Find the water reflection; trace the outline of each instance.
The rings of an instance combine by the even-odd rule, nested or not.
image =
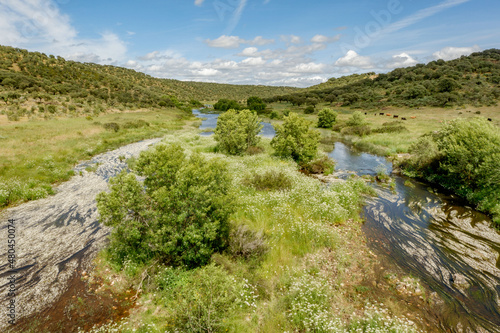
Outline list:
[[[488,332],[500,332],[500,233],[492,227],[491,220],[485,215],[472,209],[454,197],[429,188],[430,185],[394,175],[396,185],[394,192],[387,188],[374,185],[378,197],[369,198],[364,209],[366,221],[364,229],[369,239],[379,240],[370,244],[392,258],[409,273],[419,276],[430,288],[439,293],[445,301],[442,320],[443,328],[460,331],[459,327],[470,327],[475,333],[483,328]],[[356,153],[341,143],[336,143],[334,151],[328,155],[337,160],[337,169],[353,171],[360,175],[375,174],[378,166],[383,165],[388,171],[392,169],[390,163],[380,157],[364,153]]]
[[[203,119],[202,123],[198,129],[204,130],[209,129],[215,129],[217,124],[217,120],[220,114],[214,113],[202,113],[198,110],[192,110],[193,114],[197,117]],[[275,135],[275,129],[270,123],[266,122],[262,122],[263,127],[259,135],[266,138],[273,138]],[[210,136],[214,132],[210,131],[208,132],[203,132],[199,135],[206,136]]]

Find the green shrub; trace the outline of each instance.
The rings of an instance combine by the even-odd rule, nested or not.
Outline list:
[[[104,123],[103,126],[106,130],[117,132],[118,132],[120,128],[119,124],[118,124],[114,122],[110,122],[108,123]]]
[[[242,308],[253,308],[257,297],[253,287],[243,279],[237,280],[219,267],[213,264],[197,270],[193,274],[185,275],[177,279],[170,274],[166,275],[173,284],[170,288],[172,290],[163,297],[164,307],[169,310],[167,316],[167,322],[174,327],[174,331],[185,332],[226,332],[231,328],[229,318],[238,310]]]
[[[350,119],[347,121],[347,125],[350,126],[361,126],[366,125],[366,122],[364,114],[359,111],[355,111],[352,115]]]
[[[232,109],[220,115],[214,133],[214,138],[218,143],[221,150],[222,151],[232,155],[239,155],[245,152],[249,147],[256,146],[260,140],[259,133],[263,126],[261,124],[261,119],[253,112],[247,109],[239,111]]]
[[[368,135],[371,133],[371,129],[369,126],[365,125],[360,125],[358,126],[350,126],[342,128],[341,133],[341,134],[346,135],[352,135],[363,136]]]
[[[500,141],[500,133],[497,127],[481,117],[470,119],[457,119],[445,125],[438,133],[421,137],[415,144],[410,147],[410,153],[414,156],[401,164],[406,174],[420,176],[454,191],[459,195],[465,198],[482,210],[491,213],[496,222],[500,223],[500,194]]]
[[[233,229],[230,236],[230,240],[228,249],[230,254],[234,257],[241,257],[247,259],[256,258],[262,255],[267,252],[268,246],[265,240],[262,232],[256,232],[251,230],[245,225],[240,225]]]
[[[251,186],[258,190],[274,191],[277,190],[289,190],[292,186],[292,182],[284,172],[280,171],[272,170],[268,170],[262,174],[254,173],[250,176],[243,179],[243,184],[247,186]]]
[[[335,168],[335,161],[330,158],[327,156],[323,156],[323,157],[311,161],[305,164],[301,165],[303,171],[304,171],[309,174],[326,174],[324,175],[332,174]]]
[[[315,110],[314,106],[307,106],[304,110],[304,114],[312,114],[316,111]]]
[[[133,121],[129,121],[124,124],[123,127],[126,128],[137,128],[146,127],[150,125],[149,123],[141,119],[140,119]]]
[[[317,127],[322,128],[332,128],[333,125],[336,121],[337,116],[337,112],[327,108],[326,108],[319,111],[318,116],[318,122]]]
[[[145,177],[143,185],[134,175],[123,172],[111,180],[110,193],[102,193],[97,196],[98,207],[103,224],[114,227],[110,237],[111,241],[109,251],[111,259],[119,263],[127,259],[136,262],[146,262],[154,258],[174,266],[198,267],[207,263],[214,252],[221,251],[227,246],[229,234],[229,217],[234,209],[233,200],[230,191],[231,180],[228,174],[226,164],[216,158],[208,160],[197,154],[186,157],[181,147],[176,145],[159,145],[152,150],[142,153],[135,166],[138,175]]]
[[[313,159],[316,155],[319,142],[320,134],[318,131],[310,128],[311,122],[301,117],[294,113],[290,113],[290,115],[284,118],[284,123],[281,125],[276,125],[276,136],[271,140],[271,145],[275,150],[275,154],[280,157],[289,158],[301,163],[306,163]]]

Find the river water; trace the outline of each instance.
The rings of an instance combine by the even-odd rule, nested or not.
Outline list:
[[[443,330],[455,332],[500,332],[500,233],[492,227],[492,222],[487,216],[469,207],[466,203],[427,184],[393,174],[395,189],[374,185],[378,197],[368,198],[364,211],[365,219],[364,230],[368,238],[376,241],[370,242],[370,246],[387,255],[399,265],[404,271],[417,277],[444,300],[444,304],[436,304]],[[342,143],[335,143],[335,149],[328,155],[337,161],[337,171],[354,172],[359,175],[376,175],[376,170],[383,169],[390,173],[392,164],[381,157],[365,153],[354,152]]]
[[[204,130],[211,129],[215,129],[217,124],[217,120],[220,114],[214,113],[203,113],[198,110],[193,110],[193,114],[197,117],[203,119],[202,123],[198,129]],[[263,137],[271,138],[274,137],[275,133],[274,127],[270,123],[266,122],[262,122],[263,127],[259,135]],[[208,132],[202,132],[201,135],[204,136],[210,136],[214,132],[210,131]]]

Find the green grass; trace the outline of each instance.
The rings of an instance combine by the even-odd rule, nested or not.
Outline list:
[[[364,243],[359,216],[363,193],[370,192],[362,180],[352,180],[327,187],[317,180],[298,172],[298,167],[294,162],[273,157],[268,138],[261,141],[263,153],[250,156],[229,156],[213,153],[216,143],[212,138],[186,134],[166,137],[165,142],[180,144],[185,150],[202,152],[208,158],[221,158],[227,162],[233,181],[232,186],[237,198],[236,211],[231,218],[232,227],[243,226],[254,233],[254,237],[240,238],[240,242],[265,241],[267,250],[246,259],[228,252],[214,255],[209,266],[189,271],[156,265],[147,271],[148,278],[140,287],[145,291],[138,301],[138,309],[125,321],[115,324],[123,332],[164,332],[185,331],[250,332],[317,331],[347,331],[352,323],[359,323],[387,331],[385,324],[394,329],[397,315],[386,313],[381,318],[362,314],[359,309],[370,311],[371,307],[366,306],[370,291],[359,288],[370,273],[373,262]],[[273,190],[257,189],[246,181],[250,176],[278,172],[291,182],[291,186]],[[121,275],[133,284],[145,276],[145,268],[129,270],[126,264]],[[405,327],[410,324],[402,319],[398,327]],[[94,332],[107,332],[105,327]]]
[[[0,119],[0,172],[0,206],[6,206],[29,200],[40,198],[52,193],[52,185],[68,180],[73,174],[72,169],[79,161],[86,160],[99,153],[130,143],[153,137],[159,137],[176,130],[181,129],[187,118],[181,111],[173,109],[159,111],[155,110],[140,112],[106,114],[89,118],[64,118],[45,120],[29,120],[17,122],[10,122]],[[106,130],[103,125],[108,123],[116,123],[119,127],[118,131]]]

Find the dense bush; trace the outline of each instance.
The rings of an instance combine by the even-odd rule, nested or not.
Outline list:
[[[304,114],[312,114],[316,111],[315,110],[314,106],[310,105],[311,106],[307,106],[304,110]]]
[[[228,245],[229,231],[229,217],[233,210],[232,197],[229,190],[231,182],[225,163],[217,159],[207,160],[197,153],[187,157],[181,147],[176,145],[161,145],[152,150],[142,153],[136,164],[135,169],[138,175],[145,177],[143,185],[135,175],[123,172],[111,180],[110,193],[102,193],[97,196],[97,203],[102,222],[106,225],[113,227],[109,252],[112,259],[119,263],[128,259],[134,262],[147,262],[153,258],[170,265],[181,265],[192,268],[206,264],[213,253],[224,249]]]
[[[322,128],[331,128],[336,121],[337,116],[337,112],[327,108],[326,108],[319,111],[318,116],[318,122],[317,127]]]
[[[347,122],[348,127],[349,126],[362,126],[367,124],[365,118],[365,116],[359,111],[355,111]]]
[[[333,173],[333,172],[335,168],[335,161],[330,158],[327,156],[323,156],[323,157],[316,159],[302,165],[301,166],[303,171],[304,171],[309,174],[323,174],[327,175]]]
[[[274,170],[269,170],[261,174],[255,173],[243,179],[243,184],[247,186],[251,186],[258,190],[274,191],[275,190],[289,190],[292,186],[292,181],[287,177],[286,173],[280,171]]]
[[[229,109],[240,110],[241,108],[241,106],[237,101],[233,100],[225,99],[221,99],[216,103],[214,104],[214,108],[215,110],[224,111],[231,110]]]
[[[117,132],[118,132],[120,128],[119,124],[118,124],[114,122],[110,122],[108,123],[104,123],[103,126],[106,130]]]
[[[256,146],[260,140],[259,133],[263,126],[261,123],[261,119],[254,113],[247,109],[239,111],[232,109],[219,116],[214,134],[214,138],[218,143],[221,151],[225,152],[232,155],[238,155],[244,153],[248,148]]]
[[[301,117],[294,113],[290,113],[289,116],[285,117],[282,125],[276,125],[276,136],[271,140],[271,145],[275,150],[275,154],[281,157],[290,158],[300,163],[306,163],[313,159],[316,155],[319,142],[320,134],[318,131],[310,128],[311,122]]]
[[[346,135],[352,135],[363,136],[368,135],[371,133],[371,129],[369,126],[365,125],[360,125],[358,126],[349,126],[342,128],[341,133],[341,134]]]
[[[262,99],[258,97],[254,96],[247,98],[247,106],[249,110],[260,112],[266,109],[266,105]]]
[[[438,183],[447,188],[451,189],[477,206],[481,210],[492,213],[496,222],[500,223],[500,163],[500,132],[497,127],[489,122],[484,118],[479,117],[471,119],[457,119],[445,125],[438,133],[422,137],[411,147],[410,152],[414,156],[401,165],[406,173],[423,177],[431,181]]]

